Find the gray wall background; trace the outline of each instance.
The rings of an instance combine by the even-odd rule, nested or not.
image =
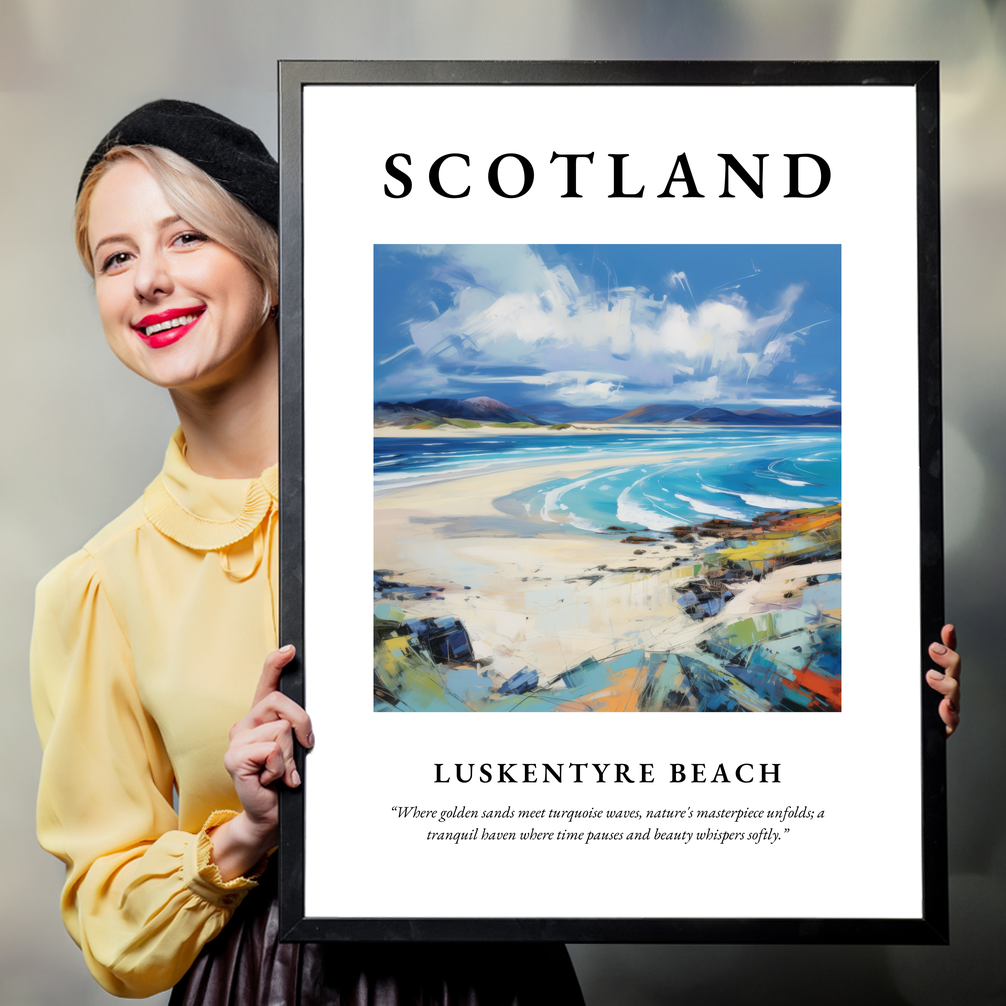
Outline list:
[[[949,796],[953,945],[949,948],[573,947],[589,1006],[787,1002],[991,1005],[1006,1002],[1006,819],[1001,622],[1005,534],[1002,516],[1006,355],[1002,337],[1006,269],[1006,5],[992,0],[581,0],[371,0],[367,3],[261,0],[3,0],[0,4],[0,248],[3,318],[0,322],[0,592],[0,682],[9,707],[0,727],[3,827],[0,831],[0,1006],[83,1005],[107,1001],[61,926],[57,905],[62,868],[37,848],[32,824],[39,748],[30,713],[27,666],[33,587],[41,575],[136,498],[157,471],[175,419],[166,395],[125,371],[104,345],[90,287],[71,245],[71,212],[78,174],[94,143],[122,114],[148,99],[171,96],[201,101],[254,128],[276,149],[275,61],[280,58],[480,58],[941,59],[948,618],[959,625],[967,664],[963,731],[950,743]]]

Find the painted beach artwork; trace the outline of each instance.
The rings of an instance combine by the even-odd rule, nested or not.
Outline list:
[[[838,245],[377,246],[374,251],[374,709],[379,711],[578,712],[837,711],[841,709],[841,249]]]

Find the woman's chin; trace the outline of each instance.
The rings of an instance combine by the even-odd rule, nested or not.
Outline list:
[[[153,360],[147,359],[124,361],[132,371],[152,384],[167,390],[184,390],[190,388],[195,389],[209,383],[214,383],[211,376],[213,370],[218,369],[200,362],[184,358],[178,353],[178,358]]]
[[[195,332],[163,347],[109,339],[109,343],[116,356],[133,372],[156,386],[178,392],[218,394],[224,386],[240,382],[269,354],[263,347],[269,345],[275,350],[275,326],[268,324],[232,340],[209,338],[195,338]]]

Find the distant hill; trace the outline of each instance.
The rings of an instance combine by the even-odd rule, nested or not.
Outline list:
[[[763,407],[755,410],[737,410],[735,414],[742,415],[784,415],[783,411],[769,407]]]
[[[792,425],[841,425],[841,409],[833,408],[810,414],[798,414],[767,407],[746,411],[732,411],[718,407],[701,408],[688,404],[654,404],[638,407],[620,415],[598,419],[590,417],[591,409],[578,410],[573,407],[566,407],[561,422],[589,422],[595,425],[614,424],[658,424],[683,423],[726,425],[762,425],[769,426]],[[374,423],[401,426],[424,424],[439,424],[450,419],[481,423],[527,423],[544,426],[556,421],[553,411],[543,406],[542,412],[549,418],[543,419],[489,397],[481,396],[462,400],[450,398],[431,398],[410,402],[377,402],[374,406]]]
[[[745,412],[736,412],[714,407],[694,411],[683,420],[690,423],[705,423],[723,425],[841,425],[841,409],[829,409],[814,413],[801,415],[768,408]]]
[[[621,415],[601,421],[607,423],[627,424],[636,423],[649,424],[673,422],[684,418],[697,411],[697,407],[693,405],[673,405],[651,404],[652,405],[641,406]]]
[[[432,420],[459,419],[486,423],[491,422],[519,422],[546,425],[543,421],[532,416],[525,412],[488,397],[482,396],[463,400],[447,398],[425,399],[410,403],[400,402],[395,403],[377,402],[374,407],[374,422],[390,422],[396,425],[407,425],[414,422],[428,422]]]
[[[553,402],[543,402],[534,404],[534,414],[541,420],[547,423],[595,423],[606,420],[611,420],[621,412],[624,406],[586,405],[571,405]]]
[[[602,421],[611,424],[662,424],[683,422],[701,424],[736,425],[841,425],[841,410],[836,408],[802,415],[767,407],[749,411],[732,411],[717,407],[698,408],[693,405],[672,405],[652,404],[639,407],[621,415]]]
[[[812,414],[812,417],[803,417],[804,419],[813,418],[813,423],[818,424],[841,425],[841,410],[837,408],[832,408]]]
[[[726,424],[745,423],[752,419],[752,416],[744,415],[717,407],[709,407],[694,411],[688,416],[688,421],[698,423],[721,423]],[[767,417],[756,417],[754,421],[766,422],[775,421],[776,417],[771,420]]]

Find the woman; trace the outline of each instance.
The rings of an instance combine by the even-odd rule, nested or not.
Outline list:
[[[169,390],[181,422],[168,447],[164,469],[137,502],[46,577],[39,586],[32,649],[33,702],[44,753],[38,810],[39,841],[66,864],[62,915],[97,981],[118,996],[147,996],[176,985],[172,1003],[413,1003],[583,1003],[570,962],[562,946],[277,945],[273,874],[267,857],[277,840],[277,785],[298,786],[292,739],[312,747],[311,722],[305,711],[277,691],[278,676],[294,654],[290,646],[276,651],[278,356],[276,324],[278,184],[276,164],[253,133],[198,105],[162,100],[132,112],[107,135],[86,165],[78,195],[76,233],[80,257],[93,276],[105,336],[116,355],[137,374]],[[959,663],[951,626],[929,652],[946,673],[930,672],[930,684],[945,696],[939,709],[950,734],[957,724]]]
[[[294,654],[291,646],[276,650],[278,388],[277,271],[278,172],[276,164],[254,133],[198,105],[160,100],[137,110],[113,127],[87,163],[77,196],[77,250],[92,275],[103,328],[111,349],[131,370],[169,391],[181,422],[169,445],[163,469],[140,500],[48,575],[39,586],[32,646],[32,696],[44,753],[38,808],[39,842],[67,865],[62,901],[63,918],[98,983],[117,996],[147,996],[175,985],[172,1003],[341,1003],[378,999],[383,1003],[582,1003],[574,972],[562,945],[503,946],[411,945],[279,945],[270,852],[277,843],[277,785],[299,786],[292,740],[312,747],[311,722],[305,711],[277,691],[278,676]]]

